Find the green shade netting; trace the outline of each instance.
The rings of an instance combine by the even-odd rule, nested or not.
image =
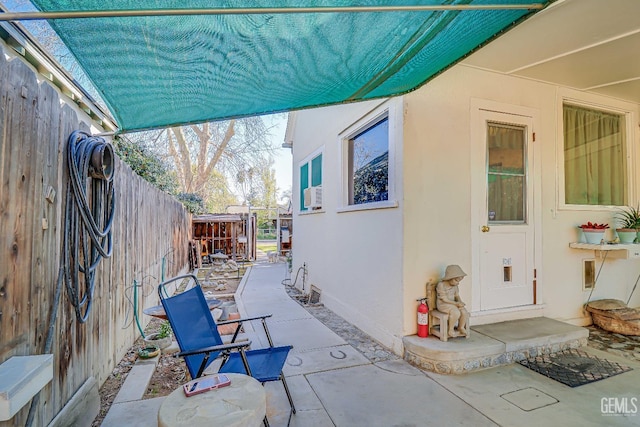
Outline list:
[[[414,89],[533,11],[524,9],[514,10],[275,14],[267,14],[59,19],[50,22],[103,97],[122,131],[161,127],[341,103],[397,95]],[[311,1],[301,5],[299,0],[274,1],[122,0],[33,0],[34,4],[43,11],[214,8],[398,5],[393,0],[335,1]],[[527,0],[440,0],[420,1],[412,0],[402,5],[477,4],[532,4]]]

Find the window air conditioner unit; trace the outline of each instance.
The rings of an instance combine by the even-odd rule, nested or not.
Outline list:
[[[322,207],[322,186],[313,186],[308,188],[304,189],[304,208],[318,208]]]

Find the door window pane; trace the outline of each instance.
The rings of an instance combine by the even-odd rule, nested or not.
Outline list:
[[[497,123],[488,123],[487,133],[488,161],[487,170],[488,192],[488,221],[492,223],[522,223],[526,222],[525,202],[526,194],[525,190],[526,186],[526,151],[525,128]]]

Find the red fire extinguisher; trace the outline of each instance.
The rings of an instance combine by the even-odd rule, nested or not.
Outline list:
[[[429,326],[428,325],[428,308],[426,302],[426,298],[422,298],[417,300],[420,303],[418,307],[417,316],[417,321],[418,329],[417,336],[423,338],[428,337],[429,332],[428,331]]]

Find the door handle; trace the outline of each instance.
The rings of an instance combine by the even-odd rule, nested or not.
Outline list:
[[[481,231],[484,233],[488,232],[490,231],[490,227],[486,225],[485,225],[481,227]]]

